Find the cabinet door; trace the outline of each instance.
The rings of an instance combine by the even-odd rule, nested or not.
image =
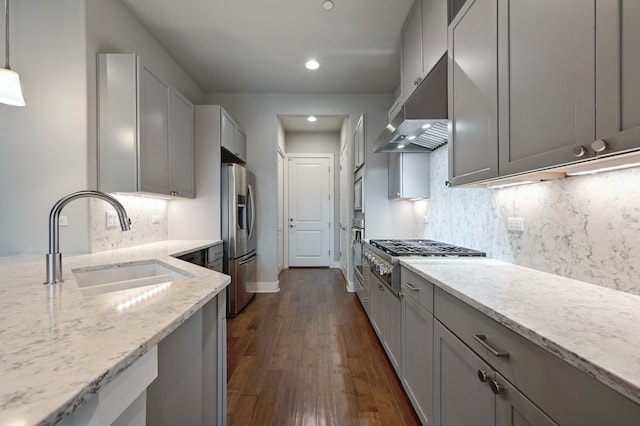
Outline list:
[[[500,385],[500,390],[496,398],[496,426],[523,426],[527,425],[544,426],[552,426],[558,424],[553,421],[503,377],[497,372],[495,376],[496,383]]]
[[[640,143],[640,64],[639,48],[640,44],[640,2],[633,0],[607,1],[596,0],[596,9],[596,137],[606,139],[607,147],[600,153],[604,155],[616,152],[640,148]]]
[[[234,152],[237,157],[244,162],[246,162],[246,136],[244,132],[238,127],[236,127],[235,132],[235,141],[234,139],[235,146],[235,150]]]
[[[447,0],[422,0],[422,60],[423,76],[427,75],[445,53],[447,49]]]
[[[402,179],[401,168],[402,154],[395,152],[391,152],[387,154],[388,156],[388,198],[393,199],[400,198],[402,193]]]
[[[235,125],[231,119],[223,109],[221,116],[221,147],[224,148],[231,153],[235,155]]]
[[[168,149],[169,133],[168,129],[169,111],[169,86],[143,65],[140,70],[140,136],[139,169],[139,191],[163,194],[170,194]]]
[[[370,281],[371,287],[370,291],[371,297],[371,314],[370,319],[373,326],[374,330],[381,340],[383,340],[384,328],[385,302],[384,286],[377,278]]]
[[[500,131],[499,172],[501,176],[546,168],[584,159],[590,155],[590,146],[595,136],[595,65],[594,30],[595,8],[594,0],[546,0],[534,1],[512,0],[499,0],[499,27],[500,97],[499,101]],[[587,151],[581,155],[580,145]]]
[[[404,308],[403,313],[404,318],[403,339],[403,351],[404,359],[403,372],[401,376],[403,385],[422,424],[427,425],[433,421],[433,392],[434,388],[433,371],[433,315],[423,308],[414,300],[410,297],[403,297]]]
[[[365,160],[365,141],[364,122],[365,118],[363,113],[359,119],[354,132],[354,172],[358,169],[364,164]]]
[[[490,388],[488,380],[493,376],[493,370],[463,343],[436,320],[434,327],[434,370],[435,374],[434,387],[435,401],[434,399],[435,424],[440,426],[463,425],[491,426],[495,424],[495,396]],[[485,383],[479,379],[480,374],[485,374],[487,378]]]
[[[384,345],[393,366],[399,376],[401,375],[402,359],[402,308],[401,299],[395,295],[386,285],[384,289],[385,304],[384,327]]]
[[[498,127],[497,116],[498,112],[497,63],[497,7],[496,0],[468,0],[449,27],[448,38],[448,96],[449,102],[448,109],[450,121],[449,134],[449,179],[452,186],[489,179],[498,176]]]
[[[173,88],[171,100],[170,130],[169,153],[169,165],[170,187],[172,193],[182,197],[195,198],[195,147],[194,128],[195,124],[194,119],[195,112],[194,105],[179,92]]]
[[[404,28],[401,39],[402,56],[401,67],[402,77],[401,84],[404,103],[408,99],[418,85],[422,75],[422,67],[423,63],[422,52],[422,23],[421,0],[416,0],[413,8],[409,15]]]

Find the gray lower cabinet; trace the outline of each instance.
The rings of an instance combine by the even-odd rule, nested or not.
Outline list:
[[[401,380],[405,390],[420,420],[424,425],[431,424],[433,420],[433,329],[434,320],[432,313],[428,311],[413,298],[406,295],[403,298],[403,312],[404,326],[402,334],[403,340],[403,372]]]
[[[434,323],[434,364],[435,424],[444,426],[449,425],[468,425],[487,426],[495,424],[495,396],[487,383],[483,383],[479,378],[478,371],[490,375],[492,370],[490,366],[470,350],[455,336],[438,321]]]
[[[395,294],[388,287],[384,286],[385,308],[384,322],[383,345],[396,372],[400,377],[402,364],[402,308],[401,299]]]
[[[226,291],[223,291],[158,344],[158,376],[147,389],[147,425],[201,425],[226,425]]]
[[[434,328],[435,354],[435,425],[471,425],[484,426],[529,425],[544,426],[556,424],[481,358],[472,351],[459,339],[436,320]]]
[[[370,320],[375,332],[382,341],[383,337],[384,329],[385,301],[384,285],[376,279],[371,280],[371,303]]]

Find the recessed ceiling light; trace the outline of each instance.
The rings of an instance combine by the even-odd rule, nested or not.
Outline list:
[[[311,115],[312,116],[308,116],[307,119],[308,122],[312,122],[312,123],[317,121],[317,118],[315,116]]]
[[[422,129],[426,129],[425,130],[430,128],[431,126],[432,128],[432,124],[426,123],[428,124],[424,124],[422,127]]]
[[[407,138],[407,139],[411,141],[411,140],[415,140],[416,138],[416,136],[412,135]]]
[[[305,67],[309,70],[317,70],[320,66],[319,62],[317,60],[313,59],[306,61]]]
[[[405,146],[404,144],[400,144],[396,147],[399,149],[401,149],[405,147]]]
[[[334,5],[333,1],[329,0],[324,0],[322,4],[323,9],[328,11],[332,9],[333,9]]]

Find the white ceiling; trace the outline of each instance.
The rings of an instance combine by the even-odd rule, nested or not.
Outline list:
[[[395,90],[400,81],[399,36],[404,21],[414,0],[334,0],[335,6],[332,11],[325,11],[320,0],[121,0],[197,83],[206,92],[339,93],[388,93]],[[317,58],[321,65],[319,70],[311,72],[303,67],[309,57]]]

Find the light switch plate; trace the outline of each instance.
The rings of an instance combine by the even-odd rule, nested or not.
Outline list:
[[[106,227],[109,228],[113,228],[118,226],[118,220],[117,213],[114,211],[107,211],[106,214]]]
[[[160,221],[160,215],[158,214],[153,214],[151,220],[152,224],[158,224]]]
[[[59,226],[62,227],[67,227],[68,225],[68,221],[67,216],[62,215],[60,216],[59,217]]]

